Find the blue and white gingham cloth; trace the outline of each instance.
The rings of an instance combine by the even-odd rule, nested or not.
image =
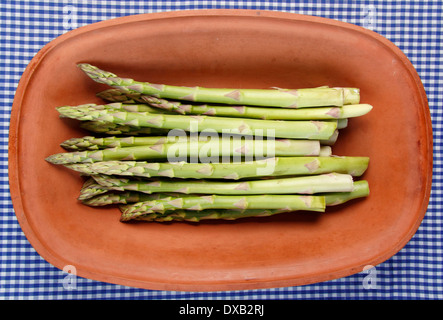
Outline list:
[[[443,299],[443,236],[442,153],[443,113],[442,22],[443,6],[441,1],[327,1],[307,0],[294,2],[290,0],[268,1],[195,0],[109,1],[92,0],[36,1],[11,1],[1,0],[0,7],[0,209],[0,299],[208,299],[439,299]],[[371,275],[365,272],[339,279],[305,286],[269,289],[222,292],[182,292],[146,290],[105,283],[77,277],[73,286],[64,286],[67,273],[52,266],[37,254],[24,235],[16,219],[10,198],[8,182],[8,134],[10,113],[15,91],[23,71],[35,54],[47,43],[58,36],[74,28],[100,21],[127,15],[164,11],[220,8],[270,10],[305,14],[330,18],[370,28],[393,42],[407,55],[421,77],[428,96],[434,132],[434,177],[431,197],[427,213],[417,232],[410,242],[394,256],[376,267]],[[369,275],[373,282],[367,281]]]

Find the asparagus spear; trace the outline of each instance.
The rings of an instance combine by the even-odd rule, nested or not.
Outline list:
[[[83,204],[90,206],[103,206],[117,204],[127,204],[141,202],[163,199],[172,199],[172,197],[183,196],[189,196],[187,195],[180,195],[172,193],[161,193],[147,194],[145,193],[128,191],[124,192],[115,192],[107,190],[106,192],[90,197],[83,199],[81,199]]]
[[[358,88],[327,88],[287,89],[274,88],[272,89],[242,89],[220,88],[191,87],[175,86],[136,81],[132,79],[118,77],[116,74],[100,69],[95,66],[86,63],[82,63],[77,66],[82,70],[93,80],[130,93],[137,92],[146,95],[151,95],[161,98],[192,101],[198,102],[251,105],[273,107],[296,108],[323,106],[341,106],[345,104],[354,104],[359,103],[360,97]]]
[[[349,192],[335,192],[320,194],[325,196],[325,201],[327,206],[334,206],[339,205],[354,199],[361,198],[369,196],[370,191],[368,181],[364,180],[354,181],[354,187],[353,191]]]
[[[117,191],[137,191],[147,193],[163,193],[168,192],[190,194],[221,194],[234,195],[257,194],[311,194],[325,192],[349,192],[353,190],[353,177],[347,174],[331,173],[326,174],[296,177],[232,182],[205,180],[161,179],[151,179],[145,180],[124,178],[119,176],[97,175],[91,176],[101,185]]]
[[[276,157],[261,160],[238,162],[219,163],[159,162],[133,161],[103,161],[92,163],[82,163],[66,165],[70,169],[89,175],[94,175],[101,174],[134,177],[142,177],[146,178],[157,177],[164,177],[188,179],[223,179],[234,180],[265,176],[271,176],[276,177],[280,176],[311,175],[321,174],[334,172],[338,173],[349,174],[353,176],[360,176],[366,171],[369,161],[369,157]]]
[[[200,211],[179,209],[169,210],[164,212],[146,213],[129,216],[122,213],[129,209],[127,206],[119,206],[122,212],[121,221],[137,220],[146,221],[155,221],[160,222],[177,220],[184,221],[197,221],[209,219],[221,219],[230,220],[248,217],[258,217],[267,216],[279,213],[291,211],[288,209],[273,210],[265,209],[249,209],[245,210],[239,209],[224,209],[220,210],[210,209]],[[171,194],[148,194],[136,192],[109,192],[89,199],[85,199],[82,203],[89,206],[101,206],[127,204],[149,201],[156,199],[163,199],[168,198],[172,201]],[[181,198],[189,195],[180,194]]]
[[[126,206],[126,214],[142,214],[180,209],[198,211],[209,209],[239,209],[243,210],[250,209],[259,209],[282,210],[292,211],[299,210],[306,210],[324,212],[326,205],[337,205],[353,199],[367,196],[369,192],[367,181],[363,180],[355,183],[355,187],[353,191],[349,192],[339,192],[322,195],[313,196],[299,195],[277,195],[273,194],[257,195],[193,195],[182,197],[171,197],[135,202]]]
[[[112,88],[97,93],[96,96],[103,99],[104,100],[110,102],[118,102],[128,104],[147,103],[140,97],[144,96],[139,93],[135,92],[136,93],[126,91],[126,92],[118,89]]]
[[[117,89],[110,89],[97,93],[97,96],[107,101],[113,102],[130,103],[136,104],[141,103],[147,103],[158,109],[176,112],[180,114],[190,114],[233,117],[251,118],[269,120],[313,120],[344,119],[362,116],[371,111],[372,106],[368,104],[362,104],[344,105],[340,107],[317,107],[297,109],[285,109],[265,107],[242,106],[220,105],[194,104],[186,104],[179,101],[172,101],[138,93],[126,93]]]
[[[158,212],[162,213],[169,210],[181,209],[185,210],[198,211],[210,209],[229,209],[252,210],[260,209],[296,211],[301,210],[321,212],[325,212],[325,200],[324,196],[286,195],[270,195],[255,195],[239,196],[211,195],[199,196],[181,197],[169,199],[163,199],[133,203],[119,206],[123,212],[120,220],[131,220],[140,215]]]
[[[318,108],[313,108],[293,110],[284,110],[272,108],[267,108],[271,114],[277,112],[288,115],[288,112],[302,112],[308,115],[304,117],[300,116],[293,119],[289,116],[284,117],[283,115],[273,120],[329,120],[336,121],[337,125],[336,129],[342,129],[348,126],[348,118],[336,118],[337,112],[332,108],[327,108],[329,113],[325,116],[316,116],[312,110],[318,110]],[[153,114],[160,113],[175,114],[165,109],[153,108],[143,104],[133,104],[111,103],[113,104],[101,105],[89,104],[80,106],[86,106],[99,109],[123,110],[133,112],[147,112]],[[335,130],[331,137],[323,142],[325,144],[331,145],[336,142],[338,135],[338,130]],[[233,113],[220,112],[220,116],[224,115],[230,117]],[[266,112],[265,108],[255,108],[262,114]],[[255,118],[260,119],[259,117],[248,116],[246,113],[245,115],[240,117],[249,118]],[[196,114],[211,115],[213,114],[205,113],[192,112],[189,114]],[[267,119],[271,119],[267,115],[263,115],[261,119]],[[241,108],[239,107],[218,107],[223,109],[234,108]],[[349,106],[345,106],[341,108],[335,107],[337,109],[349,108]],[[357,108],[357,112],[353,110],[354,117],[357,115],[358,110]],[[247,109],[252,107],[243,107]],[[154,98],[153,96],[148,98]],[[361,105],[357,105],[358,108]],[[325,109],[324,107],[319,109]]]
[[[109,188],[107,188],[99,184],[92,178],[88,178],[83,184],[81,189],[80,190],[80,194],[78,198],[80,200],[84,200],[92,198],[98,195],[104,194],[105,193],[109,191]]]
[[[158,193],[148,194],[134,191],[118,192],[112,192],[108,192],[91,197],[82,201],[83,204],[91,206],[102,206],[122,204],[127,204],[152,201],[161,199],[171,201],[178,198],[191,197],[195,197],[195,194],[188,194]],[[354,190],[350,192],[335,192],[320,194],[317,195],[324,196],[326,206],[335,206],[349,201],[354,199],[366,197],[369,195],[369,186],[367,180],[354,181]],[[165,213],[168,212],[178,211],[179,209],[175,208],[172,210],[165,210]],[[148,214],[147,211],[142,214]]]
[[[346,105],[339,107],[317,107],[297,109],[275,108],[265,107],[218,105],[196,105],[184,104],[178,101],[173,101],[157,98],[153,96],[140,95],[140,101],[144,101],[154,107],[169,111],[174,111],[181,114],[198,114],[216,116],[251,118],[267,120],[317,120],[340,119],[344,119],[361,116],[369,112],[373,107],[368,104],[362,104]]]
[[[161,212],[152,212],[149,202],[142,202],[129,205],[120,206],[121,214],[120,221],[125,222],[134,220],[137,221],[154,221],[158,222],[177,221],[185,221],[198,222],[204,220],[236,220],[240,218],[253,217],[265,217],[281,213],[293,211],[287,208],[283,209],[224,209],[220,210],[206,209],[200,211],[177,209]],[[367,181],[362,180],[355,183],[355,191],[347,193],[331,193],[325,197],[325,206],[331,206],[344,203],[351,200],[369,195],[369,190]],[[175,201],[171,199],[168,201]]]
[[[119,136],[106,136],[102,137],[90,136],[85,136],[78,138],[71,138],[62,142],[60,146],[67,150],[72,151],[97,150],[111,148],[120,148],[138,146],[149,146],[167,143],[180,142],[181,137],[168,135],[166,136],[127,136],[123,137]],[[186,136],[182,138],[189,140]],[[200,140],[204,141],[206,140],[202,139]]]
[[[145,112],[157,114],[159,113],[164,114],[175,114],[167,110],[153,107],[146,104],[147,103],[141,104],[128,104],[117,102],[113,103],[103,104],[96,105],[98,104],[84,104],[72,107],[88,107],[98,109],[100,110],[105,109],[117,111],[119,110],[123,111],[134,112]]]
[[[161,209],[160,203],[149,201],[141,201],[132,203],[126,202],[127,205],[119,206],[122,213],[120,220],[122,222],[134,220],[139,221],[155,221],[159,222],[172,221],[191,221],[195,222],[212,219],[234,220],[247,217],[258,217],[269,216],[281,213],[294,211],[289,208],[275,209],[223,209],[219,210],[209,209],[203,209],[199,211],[174,208],[174,209],[161,212],[151,212]],[[369,188],[366,180],[355,181],[355,188],[352,192],[324,194],[325,206],[333,206],[344,203],[353,199],[365,197],[369,195]],[[176,203],[186,203],[186,200],[181,202],[176,199],[163,200],[163,204],[166,201]],[[192,201],[192,197],[188,200]],[[166,205],[165,209],[169,208]],[[225,199],[229,197],[224,196]]]
[[[223,148],[228,147],[245,148],[264,147],[267,145],[271,148],[275,148],[276,152],[279,153],[286,151],[292,152],[297,149],[304,153],[309,151],[313,154],[319,154],[320,143],[312,140],[278,139],[256,139],[255,143],[251,137],[233,136],[210,136],[200,135],[196,137],[191,137],[187,135],[177,134],[173,132],[165,136],[130,136],[126,137],[112,136],[99,137],[89,136],[85,136],[78,138],[71,138],[62,142],[60,145],[65,149],[71,151],[96,150],[111,148],[121,148],[137,146],[148,146],[164,144],[188,142],[201,143],[207,147],[215,147],[217,142],[221,145],[223,142]],[[211,143],[211,145],[206,145],[206,143]]]
[[[166,114],[154,114],[138,112],[114,111],[106,108],[100,109],[96,107],[87,106],[66,106],[58,107],[57,109],[61,117],[66,117],[84,121],[106,121],[118,124],[140,127],[144,127],[168,129],[178,129],[193,132],[200,132],[209,130],[212,132],[236,134],[266,136],[271,134],[277,138],[307,139],[316,140],[327,140],[333,135],[337,127],[337,121],[293,121],[265,120],[221,117],[199,116],[174,115]]]
[[[117,135],[130,136],[157,135],[162,134],[166,134],[171,130],[164,129],[143,127],[143,128],[135,126],[125,125],[121,125],[110,122],[102,121],[82,121],[79,126],[83,129],[92,132],[100,134]]]
[[[120,208],[122,214],[119,221],[124,222],[135,221],[164,222],[179,221],[198,222],[204,220],[236,220],[242,218],[255,217],[253,218],[271,216],[277,214],[288,212],[287,210],[254,209],[254,210],[249,209],[245,210],[237,209],[222,209],[220,210],[210,209],[199,211],[195,211],[178,209],[161,213],[157,212],[138,215],[134,217],[128,217],[124,214],[126,207]]]
[[[81,127],[89,131],[100,133],[113,134],[121,134],[126,133],[134,135],[142,134],[163,133],[167,132],[167,129],[146,128],[142,128],[131,126],[120,125],[103,121],[85,121],[80,124]],[[110,103],[111,104],[102,105],[90,104],[80,105],[79,107],[87,106],[96,109],[124,110],[131,112],[165,113],[170,114],[175,114],[164,110],[147,106],[143,104],[134,104]],[[336,119],[330,115],[326,117],[311,115],[308,114],[304,117],[294,117],[294,119],[287,118],[286,120],[328,120],[337,121],[337,129],[342,129],[346,127],[348,122],[348,118],[340,118]],[[289,112],[300,112],[307,113],[318,109],[314,108],[293,110],[283,110],[272,108],[267,108],[271,114],[277,112],[283,113],[281,117],[276,117],[275,121],[281,119],[285,120],[283,115]],[[219,116],[223,115],[236,117],[253,118],[259,119],[259,116],[255,117],[242,113],[236,116],[235,114],[230,115],[229,112],[220,112]],[[358,111],[360,105],[355,105],[356,109],[353,112],[352,116],[350,112],[346,113],[349,117],[353,116],[355,117],[359,116]],[[230,108],[234,108],[238,114],[238,107],[219,107],[227,110]],[[353,110],[353,106],[345,106],[337,109],[349,108]],[[263,114],[262,119],[272,119],[264,114]],[[206,115],[204,112],[196,112],[193,114],[201,114]],[[263,112],[265,108],[255,108]],[[330,139],[337,135],[335,132]],[[207,113],[208,116],[213,114]],[[333,108],[328,108],[326,109],[330,110]],[[332,110],[331,114],[335,114]],[[245,108],[252,108],[250,107],[242,107]]]
[[[219,161],[220,157],[225,158],[232,158],[236,159],[241,157],[246,159],[261,158],[268,156],[301,156],[318,155],[320,152],[320,146],[319,141],[311,140],[276,140],[269,144],[262,140],[254,140],[248,139],[244,140],[236,139],[217,139],[204,142],[194,141],[135,146],[131,147],[118,147],[106,149],[68,152],[54,154],[47,157],[46,160],[51,163],[56,164],[89,163],[101,161],[118,160],[137,160],[160,159],[167,159],[170,161],[178,161],[186,159],[196,159],[202,162]]]

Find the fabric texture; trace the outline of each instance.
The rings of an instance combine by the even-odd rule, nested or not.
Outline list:
[[[56,1],[41,0],[37,1],[0,1],[0,222],[0,299],[216,299],[422,299],[443,299],[443,260],[442,171],[443,165],[441,151],[442,147],[443,119],[442,19],[443,9],[440,1],[289,1],[233,1],[229,0],[125,1],[72,0]],[[434,150],[434,171],[432,192],[427,213],[417,232],[404,248],[392,257],[369,272],[363,272],[347,277],[315,284],[295,287],[219,292],[183,292],[147,290],[100,282],[77,277],[73,288],[63,286],[67,273],[54,267],[39,256],[23,234],[15,216],[9,192],[8,175],[8,134],[10,113],[15,91],[23,71],[34,56],[44,45],[61,34],[81,26],[118,17],[136,14],[178,10],[215,9],[220,8],[270,10],[325,17],[355,24],[374,30],[391,41],[403,51],[415,67],[425,87],[428,97],[433,126]],[[372,285],[368,285],[368,277],[372,277]]]

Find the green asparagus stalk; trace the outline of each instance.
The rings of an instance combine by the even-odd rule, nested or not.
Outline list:
[[[119,90],[119,89],[112,88],[97,93],[96,96],[108,102],[118,102],[126,104],[146,103],[142,98],[143,95],[139,93],[135,92],[131,92]]]
[[[119,206],[122,213],[120,221],[124,222],[133,220],[138,221],[155,221],[159,222],[172,221],[190,221],[195,222],[212,219],[221,220],[235,220],[240,218],[253,217],[264,217],[286,212],[290,212],[294,211],[289,208],[275,209],[223,209],[219,210],[209,209],[205,209],[198,211],[175,208],[171,210],[166,210],[162,212],[151,212],[161,209],[160,203],[145,201],[131,203],[126,201],[127,205]],[[351,200],[365,197],[369,195],[369,188],[366,180],[355,181],[355,188],[352,192],[324,194],[325,206],[333,206],[344,203]],[[186,199],[182,202],[175,199],[164,200],[163,203],[167,201],[175,203],[186,203]],[[225,199],[230,197],[223,196]]]
[[[185,210],[198,211],[210,209],[229,209],[252,210],[260,209],[296,211],[303,210],[321,212],[325,212],[325,200],[324,196],[288,195],[253,195],[239,196],[233,195],[229,196],[221,195],[210,195],[183,197],[168,199],[162,199],[135,203],[119,206],[124,211],[120,220],[131,220],[140,215],[158,212],[162,213],[169,210],[181,209]]]
[[[124,192],[113,192],[107,190],[107,192],[83,199],[81,199],[83,204],[90,206],[104,206],[118,204],[127,204],[141,202],[157,200],[164,199],[168,199],[172,200],[172,197],[185,196],[189,195],[181,195],[170,193],[161,193],[147,194],[145,193],[128,191]]]
[[[180,142],[179,137],[175,136],[171,136],[127,136],[123,137],[119,136],[106,136],[102,137],[90,136],[85,136],[78,138],[71,138],[62,142],[60,146],[67,150],[72,151],[97,150],[111,148],[118,148],[138,146],[147,146],[167,143]]]
[[[250,148],[268,145],[270,148],[274,148],[279,153],[288,151],[293,152],[298,149],[304,153],[309,151],[316,155],[319,151],[320,146],[318,142],[311,140],[279,139],[258,139],[255,143],[251,137],[234,136],[212,136],[200,135],[196,137],[191,137],[187,135],[175,134],[179,132],[170,131],[173,133],[161,136],[129,136],[125,137],[117,136],[107,136],[103,137],[85,136],[78,138],[71,138],[62,142],[60,146],[67,150],[72,151],[97,150],[112,148],[121,148],[139,146],[148,146],[164,144],[188,142],[201,143],[207,147],[215,147],[218,141],[221,147],[222,142],[224,147]],[[211,144],[205,145],[210,142]]]
[[[54,154],[47,157],[46,160],[51,163],[56,164],[89,163],[101,161],[118,160],[134,160],[167,159],[170,161],[182,161],[186,159],[196,159],[202,162],[219,161],[220,157],[227,159],[236,158],[254,159],[272,156],[306,156],[319,155],[320,151],[320,145],[319,141],[311,140],[276,140],[269,143],[263,140],[254,140],[248,139],[244,140],[236,139],[217,139],[204,142],[194,141],[135,146],[131,147],[118,147],[105,149],[68,152]]]
[[[286,210],[255,209],[254,210],[250,209],[243,210],[237,209],[223,209],[219,210],[211,209],[199,211],[195,211],[178,209],[161,213],[157,212],[138,215],[134,217],[128,217],[124,214],[126,207],[120,208],[122,214],[119,221],[124,222],[136,221],[155,222],[167,222],[176,221],[199,222],[205,220],[234,220],[251,217],[255,218],[260,217],[266,217],[286,212],[289,212]]]
[[[373,107],[368,104],[362,104],[344,105],[341,107],[317,107],[297,109],[288,109],[245,106],[217,105],[195,105],[185,104],[179,101],[171,101],[137,93],[125,93],[117,89],[110,89],[97,93],[97,95],[107,101],[113,102],[130,103],[138,105],[141,103],[147,103],[158,109],[174,112],[181,114],[207,115],[216,116],[231,117],[250,118],[268,120],[326,120],[345,119],[362,116],[371,111]]]
[[[145,103],[143,104],[129,104],[114,102],[115,103],[102,104],[96,105],[98,104],[85,104],[74,106],[72,107],[87,107],[94,108],[99,110],[106,109],[113,111],[118,111],[139,112],[144,112],[158,114],[158,113],[165,114],[175,114],[167,110],[150,106]]]
[[[94,133],[111,135],[132,136],[158,135],[166,134],[171,130],[165,129],[154,128],[142,127],[144,128],[134,126],[126,125],[121,125],[109,122],[103,121],[84,121],[79,124],[80,128],[81,128]]]
[[[186,195],[188,194],[168,194],[158,193],[148,194],[134,191],[118,192],[112,192],[108,192],[91,197],[82,201],[83,204],[91,206],[105,206],[112,205],[129,204],[152,201],[161,199],[171,201],[175,199],[187,197],[194,197],[194,194]],[[354,199],[367,197],[369,194],[369,186],[366,180],[354,181],[354,190],[350,192],[335,192],[320,194],[318,194],[325,197],[325,206],[334,206],[342,204]],[[167,212],[171,213],[182,209],[175,208],[172,210],[165,210],[165,214]],[[148,214],[148,210],[142,214]],[[291,210],[283,210],[287,212]]]
[[[154,107],[169,111],[173,111],[182,114],[191,114],[232,117],[250,118],[268,120],[313,120],[344,119],[361,116],[367,114],[373,107],[368,104],[362,104],[346,105],[339,107],[317,107],[297,109],[276,108],[247,106],[213,105],[196,105],[184,104],[178,101],[173,101],[157,98],[153,96],[140,95],[140,102],[144,101]]]
[[[281,213],[293,211],[287,208],[283,209],[224,209],[220,210],[210,209],[201,210],[201,211],[177,209],[161,212],[152,212],[149,202],[143,202],[120,206],[121,214],[120,221],[125,222],[134,220],[137,221],[154,221],[158,222],[179,221],[185,221],[198,222],[204,220],[236,220],[241,218],[254,217],[266,217]],[[354,191],[348,192],[329,193],[324,195],[326,207],[341,204],[354,199],[365,197],[369,195],[369,187],[367,181],[362,180],[354,182]],[[174,201],[172,198],[168,201]]]
[[[359,198],[363,198],[369,196],[370,191],[368,181],[364,180],[354,181],[354,187],[353,191],[349,192],[337,192],[325,193],[321,195],[325,196],[325,201],[327,206],[334,206],[342,204],[351,200]]]
[[[318,140],[327,140],[333,135],[337,127],[337,121],[289,121],[234,118],[203,116],[192,116],[180,115],[140,113],[136,112],[116,111],[104,108],[100,110],[96,107],[86,106],[63,106],[56,108],[62,117],[66,117],[84,121],[105,121],[123,125],[167,129],[178,129],[191,132],[197,132],[208,131],[222,133],[263,136],[272,135],[277,138],[303,139]]]
[[[81,163],[66,165],[68,168],[87,175],[95,175],[100,174],[133,177],[142,177],[146,178],[157,177],[163,177],[189,179],[220,179],[235,180],[247,178],[272,176],[275,177],[282,176],[313,175],[336,172],[337,173],[349,174],[355,177],[360,176],[366,171],[369,161],[369,157],[277,157],[260,160],[239,162],[218,163],[160,162],[134,161],[103,161],[92,163]]]
[[[298,108],[324,106],[341,106],[345,104],[357,104],[361,100],[358,88],[327,88],[287,89],[274,88],[272,89],[240,89],[193,87],[175,86],[136,81],[132,79],[118,77],[116,74],[103,70],[89,64],[83,63],[78,65],[91,79],[99,83],[102,83],[126,92],[137,92],[146,95],[151,95],[161,98],[191,101],[209,103],[237,104],[288,108]]]
[[[104,108],[114,110],[124,110],[132,112],[137,112],[160,113],[168,113],[169,110],[154,108],[141,104],[130,104],[114,103],[101,106],[88,104],[87,106],[100,109]],[[326,120],[335,119],[332,121],[337,121],[337,129],[341,129],[346,128],[348,122],[348,118],[340,118],[336,119],[332,116],[335,112],[332,110],[330,110],[329,118],[323,116]],[[331,137],[326,140],[321,140],[322,144],[329,145],[333,145],[337,141],[338,135],[338,130],[335,130]],[[273,108],[269,108],[271,113],[276,111],[287,114],[288,113],[284,111],[302,112],[306,113],[315,109],[313,108],[293,110],[282,110]],[[316,120],[321,117],[316,117],[311,111],[312,117],[307,117],[303,119],[300,117],[293,119],[286,117],[286,120]],[[263,115],[264,108],[257,108]],[[221,113],[227,115],[225,116],[230,116],[230,113]],[[252,117],[244,116],[247,118],[254,118]],[[222,108],[230,108],[228,107],[219,107]],[[267,118],[265,115],[263,119]],[[249,106],[244,108],[250,108]],[[284,120],[283,116],[281,120]]]
[[[122,135],[120,134],[134,135],[160,133],[166,133],[170,130],[166,129],[148,128],[143,128],[131,126],[120,125],[103,121],[84,121],[79,124],[82,128],[92,132],[114,135]],[[88,106],[92,108],[101,108],[113,110],[123,110],[131,112],[167,113],[171,115],[175,113],[168,113],[168,111],[154,108],[141,104],[133,104],[135,105],[116,103],[104,105],[87,104],[78,106],[81,107]],[[348,122],[348,118],[332,119],[337,122],[337,129],[342,129],[346,127]],[[307,112],[305,111],[315,110],[313,107],[309,109],[287,110],[288,111]],[[284,110],[279,110],[272,108],[268,108],[272,111],[284,112]],[[312,120],[322,120],[321,117],[312,117]],[[310,118],[306,116],[305,120],[310,120]],[[235,108],[233,107],[220,107],[223,108]],[[245,118],[252,118],[254,117],[245,116]],[[303,120],[302,118],[293,120]],[[197,114],[205,114],[203,113],[194,113]],[[261,110],[265,108],[257,108]],[[355,112],[353,116],[357,116]],[[269,117],[262,117],[267,119]],[[334,132],[333,138],[336,134]],[[324,119],[327,120],[332,120],[330,119]]]
[[[170,211],[138,214],[130,216],[126,214],[122,214],[129,208],[126,206],[119,206],[122,213],[120,221],[138,220],[143,221],[154,221],[161,222],[177,220],[184,221],[197,221],[211,219],[218,219],[231,220],[248,217],[261,217],[291,211],[287,209],[274,210],[264,209],[249,209],[245,210],[239,209],[224,209],[220,210],[210,209],[198,211],[192,210],[175,209]],[[82,203],[89,206],[103,206],[112,205],[131,204],[165,198],[172,199],[170,194],[147,194],[136,192],[129,192],[117,193],[109,192],[102,195],[98,195],[92,198],[84,200]],[[182,194],[180,197],[189,196]]]
[[[168,192],[190,194],[218,194],[235,195],[258,194],[312,194],[324,192],[351,192],[353,189],[353,177],[347,174],[331,173],[326,174],[296,177],[232,182],[212,180],[199,180],[167,179],[152,179],[144,180],[129,178],[124,178],[119,176],[97,175],[91,176],[101,185],[117,191],[137,191],[150,194],[153,193],[163,193]]]
[[[80,194],[78,198],[80,200],[86,200],[105,193],[109,191],[109,188],[107,188],[99,184],[92,178],[88,178],[83,184],[81,189],[80,190]]]

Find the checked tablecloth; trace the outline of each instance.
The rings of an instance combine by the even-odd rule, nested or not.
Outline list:
[[[0,299],[218,299],[412,299],[443,299],[443,256],[442,233],[443,229],[442,192],[442,160],[443,108],[442,23],[443,5],[441,1],[306,1],[251,1],[212,0],[166,1],[101,1],[97,0],[29,1],[11,1],[1,0],[0,5],[0,172]],[[427,213],[417,232],[408,244],[394,256],[375,268],[376,286],[364,286],[364,280],[369,275],[364,272],[339,279],[305,286],[254,290],[203,293],[147,290],[110,284],[77,277],[74,289],[62,285],[67,273],[52,266],[37,254],[24,235],[17,221],[10,198],[8,180],[8,135],[10,111],[18,83],[25,68],[36,53],[47,43],[58,36],[74,28],[100,21],[127,15],[165,11],[194,9],[249,9],[281,11],[325,17],[355,24],[374,30],[396,44],[412,62],[423,82],[428,97],[433,126],[434,150],[434,167],[433,186]]]

